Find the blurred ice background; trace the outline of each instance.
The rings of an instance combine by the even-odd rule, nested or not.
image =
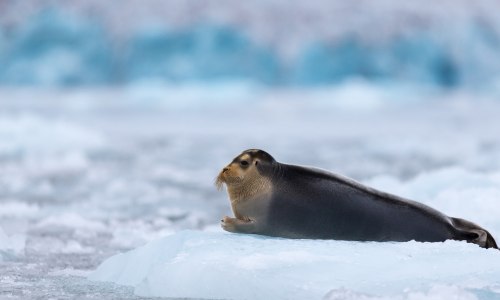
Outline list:
[[[235,238],[217,234],[219,217],[230,213],[226,195],[216,191],[212,183],[219,169],[243,149],[264,148],[280,161],[317,166],[343,174],[380,189],[424,202],[448,214],[478,222],[500,240],[500,4],[496,1],[430,0],[414,2],[392,0],[320,1],[228,1],[169,0],[73,1],[0,0],[0,298],[96,298],[127,299],[168,293],[145,292],[143,284],[136,288],[86,280],[87,275],[109,257],[156,240],[156,245],[169,239],[158,239],[186,229],[209,231],[207,236],[229,247]],[[346,274],[315,264],[326,256],[314,244],[298,244],[314,264],[297,266],[295,271],[305,275],[323,273],[339,281],[297,286],[272,297],[299,297],[309,288],[313,297],[328,294],[327,299],[500,299],[500,279],[479,273],[466,273],[467,280],[455,280],[451,265],[474,259],[491,266],[498,266],[498,255],[455,243],[427,247],[416,243],[379,245],[336,242],[330,244]],[[402,274],[388,269],[382,277],[380,266],[363,269],[368,261],[388,261],[396,252],[406,258],[399,262],[413,279],[392,289],[380,288]],[[437,265],[446,285],[420,284],[422,257],[452,263]],[[262,249],[248,248],[256,255],[244,266],[253,270],[280,256],[263,241]],[[303,251],[289,260],[264,274],[293,274],[293,263],[300,264]],[[347,279],[361,273],[364,283],[357,286]],[[185,252],[193,259],[206,259],[204,252]],[[358,251],[359,262],[349,265],[352,248]],[[197,240],[200,233],[187,233],[178,234]],[[226,257],[246,259],[231,251]],[[207,292],[206,299],[218,296]]]
[[[500,62],[498,58],[500,21],[497,14],[498,2],[484,0],[475,2],[446,0],[411,3],[400,3],[394,0],[372,1],[309,1],[259,0],[243,3],[226,0],[197,1],[151,0],[146,4],[139,0],[113,1],[15,1],[3,0],[0,4],[0,59],[2,66],[0,78],[2,83],[12,85],[64,86],[105,85],[156,80],[164,82],[208,82],[245,80],[273,86],[313,86],[344,82],[355,77],[376,83],[413,83],[449,87],[498,86]]]

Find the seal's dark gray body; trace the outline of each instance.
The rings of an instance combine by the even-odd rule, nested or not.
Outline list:
[[[348,179],[320,170],[296,166],[280,164],[282,177],[275,184],[268,217],[269,234],[301,238],[339,239],[344,240],[369,241],[407,241],[411,240],[435,242],[450,239],[463,239],[467,234],[456,229],[451,219],[438,211],[419,203],[381,192],[367,187]]]
[[[244,152],[259,160],[260,164],[255,163],[260,175],[268,178],[272,185],[271,199],[262,199],[254,205],[265,202],[267,206],[267,216],[248,216],[255,224],[253,231],[241,227],[243,232],[290,238],[334,239],[356,241],[407,241],[438,242],[448,240],[464,240],[486,248],[497,248],[495,241],[489,232],[474,223],[461,219],[450,217],[426,205],[373,189],[348,178],[318,169],[279,163],[266,152],[255,148]]]

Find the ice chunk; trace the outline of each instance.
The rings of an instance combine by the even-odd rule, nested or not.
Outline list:
[[[0,226],[0,262],[4,259],[14,259],[19,256],[23,254],[25,247],[25,243],[26,239],[24,235],[20,235],[16,234],[17,235],[8,236]]]
[[[58,253],[70,254],[75,253],[81,254],[84,253],[92,253],[96,250],[94,248],[90,247],[83,246],[82,244],[74,240],[71,240],[66,242],[64,246],[60,247],[57,248],[59,248],[57,252]]]
[[[135,293],[142,296],[152,296],[190,298],[257,299],[320,299],[329,292],[329,299],[359,299],[353,296],[338,297],[332,290],[347,289],[353,295],[366,294],[375,297],[399,297],[417,300],[424,295],[464,295],[463,299],[472,299],[476,290],[499,296],[492,288],[500,277],[500,252],[494,249],[487,250],[466,242],[450,241],[443,243],[422,243],[416,242],[398,243],[354,242],[323,240],[293,240],[252,235],[245,235],[216,232],[183,231],[151,242],[142,247],[111,257],[103,263],[88,277],[93,280],[106,281],[135,287]],[[456,285],[448,291],[434,287]],[[404,294],[415,290],[414,294]]]

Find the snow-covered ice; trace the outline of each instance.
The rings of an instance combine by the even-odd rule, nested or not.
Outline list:
[[[360,261],[369,263],[367,252],[399,258],[411,253],[404,276],[417,276],[419,265],[429,259],[446,262],[450,259],[470,257],[486,260],[485,265],[495,265],[490,252],[465,243],[423,244],[417,243],[383,244],[313,241],[278,241],[301,247],[282,249],[273,240],[259,237],[225,235],[218,225],[220,218],[231,213],[225,193],[217,192],[212,182],[220,168],[245,148],[263,148],[282,162],[316,166],[346,175],[371,186],[429,204],[452,216],[464,217],[485,227],[498,239],[500,235],[499,211],[500,179],[499,103],[494,92],[480,93],[463,90],[446,91],[400,86],[381,86],[355,81],[335,87],[309,90],[295,89],[269,89],[254,84],[236,83],[212,85],[163,85],[149,82],[121,88],[61,90],[17,89],[0,88],[0,226],[2,230],[0,295],[19,299],[52,297],[66,299],[86,297],[95,298],[135,299],[149,291],[141,284],[136,286],[89,280],[84,277],[109,258],[136,248],[135,252],[120,255],[124,258],[157,245],[155,257],[168,259],[162,248],[180,236],[202,236],[206,242],[221,239],[221,243],[231,244],[235,238],[262,243],[262,252],[233,257],[237,268],[246,268],[251,273],[266,267],[277,253],[284,252],[273,272],[285,271],[287,264],[325,268],[337,257],[344,268],[354,261],[342,258],[347,248],[361,255]],[[400,289],[392,291],[387,288],[368,290],[369,280],[357,286],[327,281],[313,296],[337,299],[382,299],[393,296],[399,299],[439,298],[443,295],[495,300],[499,292],[498,280],[479,272],[471,274],[471,281],[455,282],[452,269],[443,268],[437,283],[413,286],[414,280],[401,282]],[[400,270],[388,270],[381,275],[369,269],[359,269],[360,276],[394,279]],[[335,245],[329,254],[313,245]],[[155,276],[146,271],[133,273],[143,276]],[[200,258],[203,252],[185,252]],[[199,230],[179,234],[183,230]],[[290,293],[286,288],[278,292]]]
[[[182,231],[175,234],[149,243],[132,251],[114,256],[103,263],[89,278],[94,280],[111,281],[120,284],[134,286],[136,294],[144,296],[183,298],[236,299],[320,299],[333,289],[343,289],[376,296],[396,297],[408,290],[434,292],[435,286],[450,285],[464,290],[463,295],[487,292],[496,297],[500,295],[492,290],[498,287],[500,275],[500,252],[495,249],[485,250],[473,245],[462,242],[450,241],[443,243],[420,243],[416,242],[400,243],[353,242],[310,240],[294,240],[228,233],[210,233],[198,231]],[[328,299],[338,299],[331,292]]]

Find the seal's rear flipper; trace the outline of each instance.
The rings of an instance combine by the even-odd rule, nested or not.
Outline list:
[[[473,223],[469,221],[463,219],[457,218],[451,218],[454,226],[458,230],[460,235],[460,239],[466,240],[467,242],[474,243],[484,248],[492,248],[499,249],[492,235],[488,231]]]

